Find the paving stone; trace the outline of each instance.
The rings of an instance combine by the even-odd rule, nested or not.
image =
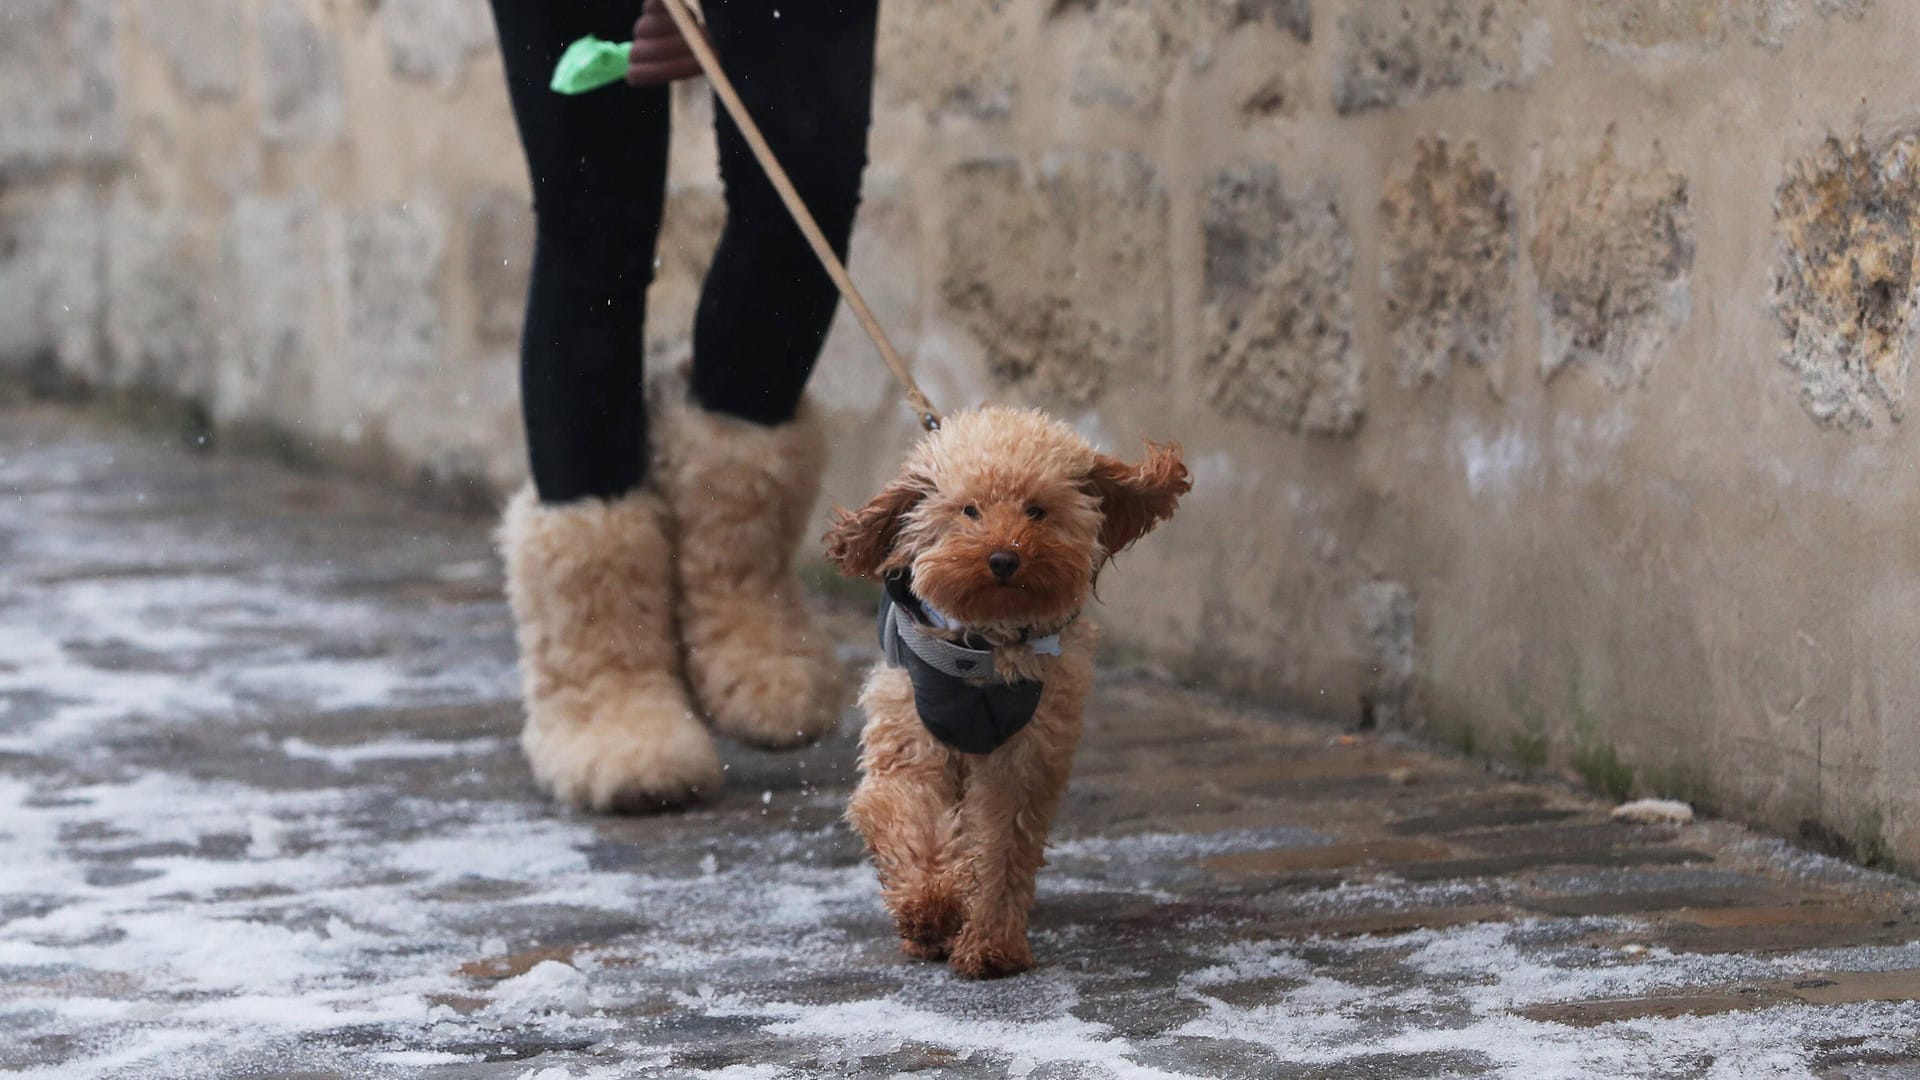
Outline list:
[[[1209,870],[1227,877],[1245,877],[1268,878],[1303,869],[1323,869],[1400,864],[1444,858],[1451,853],[1449,848],[1434,844],[1403,840],[1377,840],[1261,851],[1214,857],[1204,863]]]
[[[1650,847],[1641,849],[1622,851],[1611,850],[1559,852],[1549,851],[1486,856],[1406,865],[1396,869],[1400,877],[1414,881],[1510,874],[1547,867],[1576,866],[1599,866],[1606,867],[1703,862],[1709,858],[1698,850],[1682,847]]]
[[[1677,920],[1664,921],[1657,936],[1662,945],[1676,952],[1703,954],[1783,954],[1833,948],[1904,945],[1920,939],[1920,925],[1905,919],[1871,919],[1840,922],[1812,922],[1710,927]]]
[[[1731,888],[1688,888],[1648,891],[1625,889],[1600,891],[1578,895],[1530,898],[1522,902],[1527,909],[1564,916],[1595,916],[1641,914],[1689,909],[1699,911],[1748,905],[1761,899],[1772,905],[1797,905],[1818,894],[1795,890],[1783,890],[1756,884]]]
[[[1446,834],[1513,825],[1526,825],[1558,822],[1577,815],[1577,810],[1543,807],[1494,807],[1490,808],[1462,810],[1402,819],[1391,822],[1388,826],[1389,831],[1402,835]]]
[[[1792,1001],[1790,996],[1756,987],[1743,987],[1727,991],[1603,1000],[1543,1006],[1522,1010],[1520,1014],[1532,1020],[1583,1027],[1637,1020],[1711,1016],[1727,1013],[1777,1007]]]

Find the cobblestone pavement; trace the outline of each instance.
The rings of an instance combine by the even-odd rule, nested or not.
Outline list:
[[[1723,823],[1633,828],[1558,782],[1520,782],[1458,757],[1311,723],[1118,673],[1102,680],[1035,916],[1039,970],[1003,983],[971,984],[897,954],[856,842],[838,820],[851,776],[853,719],[826,745],[788,756],[733,752],[728,793],[714,806],[658,819],[597,819],[553,809],[534,793],[516,750],[510,637],[484,527],[338,480],[189,451],[36,405],[0,409],[0,1064],[25,1076],[502,1077],[929,1075],[971,1077],[1920,1077],[1920,896],[1910,883],[1802,853]],[[864,610],[834,609],[850,669],[870,663]]]

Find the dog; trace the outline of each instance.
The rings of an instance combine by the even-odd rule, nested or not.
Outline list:
[[[880,629],[889,662],[875,668],[862,689],[861,775],[846,816],[865,841],[906,954],[949,964],[962,977],[990,978],[1016,974],[1034,965],[1026,928],[1049,826],[1065,789],[1091,683],[1098,629],[1081,614],[1107,561],[1170,517],[1191,483],[1178,445],[1148,443],[1146,459],[1134,466],[1101,454],[1065,424],[1034,410],[989,406],[953,415],[917,445],[897,478],[858,512],[839,509],[826,538],[828,558],[846,575],[884,582]]]

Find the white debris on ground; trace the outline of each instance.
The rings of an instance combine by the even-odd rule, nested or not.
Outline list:
[[[1632,824],[1649,825],[1686,825],[1694,820],[1694,811],[1690,805],[1681,801],[1653,798],[1647,798],[1624,803],[1611,810],[1611,817],[1615,820]]]
[[[573,966],[552,960],[540,962],[524,973],[505,980],[494,988],[488,1012],[493,1017],[515,1023],[536,1022],[552,1014],[583,1015],[589,1008],[589,982],[586,974]]]

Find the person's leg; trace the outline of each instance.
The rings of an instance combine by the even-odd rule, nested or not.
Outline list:
[[[694,329],[693,397],[708,409],[771,426],[792,419],[836,311],[837,292],[733,122],[716,102],[716,138],[729,215],[703,289]],[[716,49],[748,109],[838,255],[844,259],[859,200],[870,116],[877,0],[816,1],[798,4],[781,0],[711,0],[706,6]]]
[[[615,498],[641,485],[647,464],[647,432],[642,371],[644,306],[664,198],[669,126],[668,90],[664,87],[632,88],[618,84],[574,97],[555,93],[547,87],[555,64],[567,45],[587,33],[615,41],[628,37],[641,0],[492,0],[512,104],[531,175],[536,219],[536,241],[521,352],[522,401],[533,479],[543,502],[555,505],[586,497]]]
[[[835,310],[834,288],[735,127],[716,104],[719,152],[729,217],[702,293],[694,331],[691,389],[676,387],[657,394],[661,485],[673,507],[678,538],[679,616],[693,694],[719,730],[762,746],[787,746],[814,740],[837,723],[839,670],[825,640],[812,632],[792,562],[819,487],[826,456],[825,432],[801,396]],[[858,202],[869,115],[876,0],[707,0],[706,10],[720,60],[834,246],[844,253]]]
[[[573,98],[555,94],[547,86],[554,62],[568,43],[587,32],[617,40],[629,33],[640,0],[493,0],[513,105],[533,183],[538,234],[522,350],[523,403],[534,483],[509,503],[499,534],[519,650],[527,718],[521,741],[537,782],[561,799],[592,809],[641,810],[714,794],[722,773],[710,734],[692,715],[673,627],[672,538],[664,499],[643,484],[648,456],[641,363],[643,305],[661,209],[667,135],[666,91],[610,87]]]

